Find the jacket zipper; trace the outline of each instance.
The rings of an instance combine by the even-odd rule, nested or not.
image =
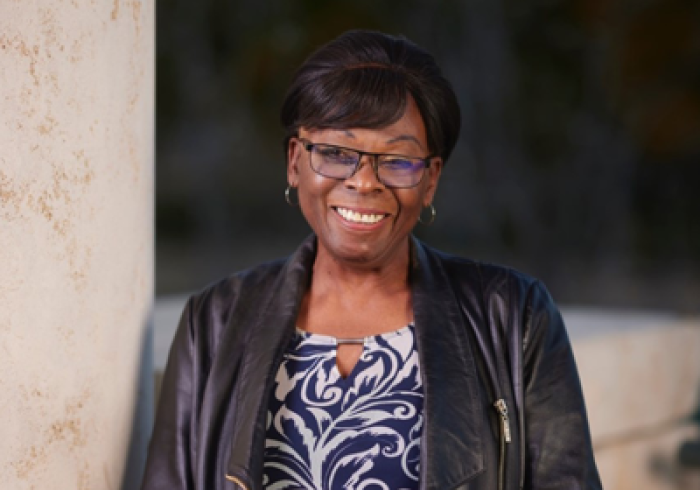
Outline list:
[[[500,444],[499,472],[498,477],[498,490],[504,490],[505,466],[505,445],[511,442],[511,438],[507,406],[505,400],[501,398],[494,402],[494,406],[501,417]]]
[[[501,417],[502,423],[502,435],[506,443],[511,443],[511,437],[509,424],[508,411],[506,403],[504,399],[498,399],[494,404],[497,410]]]
[[[248,488],[239,478],[226,474],[226,479],[235,483],[236,484],[244,490],[249,490]]]

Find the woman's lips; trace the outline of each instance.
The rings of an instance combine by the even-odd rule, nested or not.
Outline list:
[[[387,217],[389,214],[375,211],[356,211],[348,208],[338,207],[332,207],[342,219],[350,223],[365,225],[373,225],[378,223]]]

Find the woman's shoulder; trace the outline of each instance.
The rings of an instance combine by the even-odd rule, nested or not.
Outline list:
[[[456,294],[465,302],[487,308],[488,312],[495,317],[504,315],[511,319],[536,316],[542,314],[548,317],[559,317],[559,313],[555,301],[544,283],[537,278],[512,267],[491,263],[444,252],[422,244],[427,263],[439,267],[444,273]]]
[[[190,296],[190,305],[195,308],[210,307],[216,304],[223,304],[230,307],[243,295],[254,294],[254,292],[263,289],[276,280],[284,267],[286,259],[277,259],[235,272],[206,286]]]
[[[190,352],[197,352],[201,371],[207,371],[218,351],[221,342],[226,332],[231,332],[232,319],[252,314],[260,300],[262,289],[279,275],[284,266],[284,260],[277,260],[233,273],[208,285],[190,296],[183,310],[173,345],[175,349],[184,349]],[[244,333],[235,328],[237,334]]]
[[[525,346],[531,345],[531,339],[546,332],[553,334],[564,331],[562,319],[557,306],[545,285],[538,279],[511,267],[479,261],[443,252],[430,248],[427,253],[433,256],[433,260],[439,261],[459,300],[466,307],[482,310],[488,317],[511,329],[517,330]]]
[[[242,295],[254,295],[258,296],[261,291],[269,291],[276,287],[283,287],[304,281],[310,269],[315,253],[315,239],[313,235],[306,238],[292,254],[286,257],[274,259],[233,273],[222,279],[207,286],[197,293],[193,295],[191,299],[196,302],[202,302],[220,299],[230,301]]]
[[[543,287],[539,279],[508,265],[493,263],[442,251],[421,243],[427,254],[439,263],[441,267],[451,279],[470,283],[481,288],[485,292],[501,291],[505,289],[528,290],[532,288]]]
[[[291,256],[270,261],[233,273],[222,279],[212,283],[189,297],[182,319],[189,328],[192,337],[204,337],[211,346],[217,345],[222,333],[233,330],[229,328],[234,323],[238,325],[254,325],[253,319],[274,308],[281,309],[295,297],[308,281],[309,264],[314,252],[312,240],[308,239]],[[233,331],[240,333],[241,329],[234,327]]]

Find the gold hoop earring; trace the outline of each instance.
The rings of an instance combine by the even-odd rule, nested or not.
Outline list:
[[[297,202],[293,202],[290,195],[291,193],[291,189],[292,189],[296,188],[289,185],[288,186],[285,191],[285,199],[288,204],[292,207],[296,207],[300,204],[299,203],[297,198]]]
[[[434,221],[436,217],[436,210],[432,203],[431,203],[425,208],[430,208],[431,216],[430,215],[430,220],[426,222],[422,220],[422,212],[421,210],[421,215],[419,215],[418,221],[422,224],[426,226],[430,226]]]

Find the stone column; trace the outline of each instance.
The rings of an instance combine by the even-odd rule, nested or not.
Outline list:
[[[153,163],[154,3],[150,0],[1,0],[0,5],[0,415],[0,487],[13,490],[34,489],[109,490],[137,487],[151,425],[152,393],[149,320],[153,293]]]

